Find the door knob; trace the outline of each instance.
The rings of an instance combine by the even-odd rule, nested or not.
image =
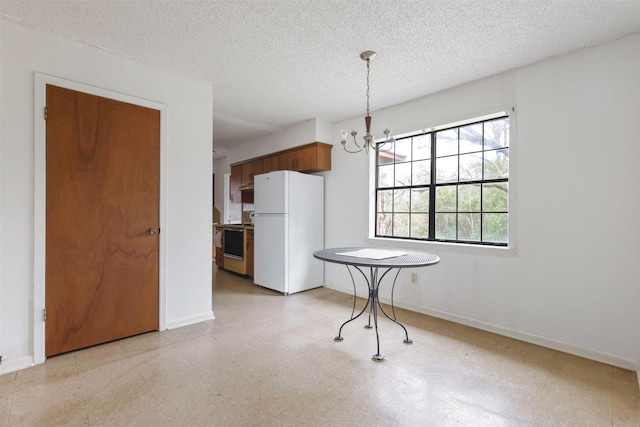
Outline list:
[[[154,235],[159,233],[159,229],[157,228],[148,228],[147,230],[147,234],[150,235]]]

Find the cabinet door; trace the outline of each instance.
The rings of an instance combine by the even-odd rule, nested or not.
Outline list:
[[[288,151],[278,156],[279,170],[290,170],[304,172],[317,172],[331,170],[331,153],[332,145],[321,143],[314,143],[295,150]]]
[[[263,164],[262,160],[256,160],[242,164],[242,177],[241,181],[242,185],[246,185],[254,183],[254,176],[263,173]]]
[[[307,149],[303,149],[291,151],[281,154],[278,159],[279,167],[281,170],[304,171],[309,165],[310,154],[308,147]],[[315,151],[312,147],[310,151]]]
[[[224,268],[224,259],[223,255],[224,251],[224,236],[223,229],[218,227],[214,227],[214,241],[215,261],[216,265],[221,268]],[[216,239],[219,239],[219,242],[217,242],[220,246],[216,246]],[[216,233],[220,233],[216,236]]]
[[[296,153],[296,162],[295,166],[297,171],[306,171],[315,170],[317,167],[317,147],[313,146],[313,147],[304,148],[293,152]]]
[[[254,229],[245,229],[246,248],[245,252],[246,268],[246,274],[250,277],[254,276]]]
[[[268,173],[268,172],[280,170],[279,165],[278,156],[273,156],[262,159],[262,173]]]
[[[240,189],[242,178],[242,165],[236,165],[232,166],[231,165],[230,184],[229,182],[230,187],[229,192],[230,200],[235,203],[241,203],[241,193]]]

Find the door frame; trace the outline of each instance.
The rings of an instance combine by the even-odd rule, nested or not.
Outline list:
[[[44,116],[44,107],[46,103],[46,85],[50,84],[64,88],[157,110],[160,112],[160,166],[159,223],[161,230],[166,230],[167,172],[167,106],[161,103],[120,93],[105,89],[36,72],[34,80],[34,199],[33,258],[33,350],[34,364],[44,363],[45,359],[45,323],[43,319],[43,311],[45,307],[45,299],[46,207],[46,130]],[[166,233],[159,233],[159,330],[166,330]]]

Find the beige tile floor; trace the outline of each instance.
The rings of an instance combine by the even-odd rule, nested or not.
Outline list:
[[[253,285],[250,281],[221,271],[217,273],[213,303],[216,319],[187,327],[142,335],[50,358],[44,364],[0,377],[0,426],[50,426],[67,425],[90,426],[356,426],[640,426],[640,395],[636,373],[407,311],[397,310],[398,317],[408,328],[414,345],[403,345],[403,330],[386,319],[380,321],[381,348],[387,359],[379,364],[369,359],[375,351],[375,336],[358,320],[344,327],[344,342],[333,342],[338,327],[350,314],[351,296],[323,288],[285,297]]]

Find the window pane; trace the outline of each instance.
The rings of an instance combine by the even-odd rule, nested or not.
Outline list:
[[[454,185],[452,186],[436,187],[436,212],[455,212],[457,205],[457,186]]]
[[[413,161],[418,160],[429,159],[431,156],[431,134],[420,135],[413,137]]]
[[[460,128],[460,133],[459,150],[460,154],[474,152],[482,151],[483,145],[483,133],[482,135],[483,123],[479,123]]]
[[[483,194],[482,198],[483,204],[483,212],[508,212],[508,183],[494,183],[492,184],[483,184]]]
[[[395,165],[395,186],[411,186],[411,163],[400,163]]]
[[[377,212],[393,212],[393,190],[379,190],[377,194]]]
[[[481,186],[478,184],[474,184],[470,185],[460,185],[458,188],[458,212],[481,212],[481,207],[480,203],[481,197]]]
[[[418,213],[425,213],[429,211],[429,188],[423,188],[421,189],[415,189],[411,190],[411,212]]]
[[[483,225],[482,229],[483,233],[483,242],[502,243],[508,243],[508,213],[492,213],[490,214],[483,214]]]
[[[505,147],[509,147],[509,117],[489,121],[484,123],[484,144],[485,150]]]
[[[395,140],[387,141],[385,143],[384,138],[383,140],[379,142],[375,142],[376,147],[378,152],[386,152],[392,155],[394,155],[395,149]],[[364,143],[364,141],[361,142]]]
[[[436,158],[436,183],[457,182],[458,180],[458,156],[451,156],[453,157]]]
[[[380,212],[377,216],[377,230],[375,234],[385,236],[392,236],[392,224],[393,214],[389,213],[385,214]]]
[[[394,166],[392,163],[391,165],[379,166],[378,169],[378,188],[390,187],[394,186],[393,185],[394,170]]]
[[[409,212],[409,202],[410,204],[409,198],[410,190],[396,189],[394,195],[394,212],[398,213],[399,212]]]
[[[377,158],[378,164],[381,165],[392,163],[393,163],[394,159],[394,157],[393,152],[382,151],[378,151]]]
[[[501,149],[499,150],[491,150],[485,152],[484,169],[485,179],[495,179],[508,178],[509,174],[509,149]]]
[[[461,181],[482,180],[482,152],[478,153],[459,155],[460,165],[460,175],[459,180]]]
[[[399,237],[409,237],[409,214],[394,214],[393,219],[393,235]]]
[[[413,170],[412,185],[428,185],[430,182],[431,167],[430,166],[430,160],[423,161],[418,161],[413,163]]]
[[[405,139],[396,140],[395,145],[395,162],[406,162],[412,160],[411,155],[412,147],[412,143],[411,138],[403,138]]]
[[[458,216],[458,240],[473,241],[480,241],[481,235],[481,214],[477,213],[459,213]]]
[[[418,238],[428,238],[429,220],[428,214],[419,214],[411,213],[411,237]]]
[[[441,157],[451,155],[458,155],[458,128],[443,131],[437,132],[436,137],[436,157]]]
[[[436,213],[435,217],[436,219],[436,239],[445,239],[456,240],[456,218],[457,214],[453,213]]]

